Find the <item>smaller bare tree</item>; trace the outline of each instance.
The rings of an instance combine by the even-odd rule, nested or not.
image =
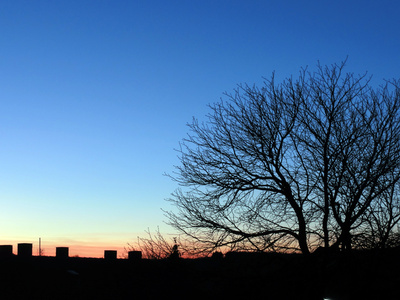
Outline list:
[[[126,252],[133,251],[141,251],[143,258],[150,259],[154,259],[177,258],[181,255],[179,238],[174,237],[169,240],[161,234],[159,227],[153,235],[149,229],[146,232],[148,238],[138,237],[135,244],[128,243],[125,249]]]
[[[362,220],[362,225],[358,231],[358,233],[355,237],[355,246],[359,248],[377,248],[381,249],[399,246],[400,244],[399,221],[400,223],[400,183],[398,183],[383,193],[370,207]]]

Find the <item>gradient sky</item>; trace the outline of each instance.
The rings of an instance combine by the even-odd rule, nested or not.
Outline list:
[[[40,236],[46,254],[54,255],[54,246],[69,246],[71,255],[102,256],[105,249],[120,249],[150,228],[153,232],[159,225],[162,234],[175,234],[166,224],[162,209],[174,209],[165,200],[178,186],[163,173],[171,173],[178,161],[175,149],[187,132],[186,124],[195,116],[201,119],[208,111],[207,104],[220,100],[224,91],[232,91],[239,83],[260,84],[275,71],[278,79],[297,74],[302,66],[314,70],[318,60],[324,65],[339,62],[348,57],[347,71],[373,74],[372,84],[381,84],[384,79],[400,78],[400,1],[373,1],[204,1],[91,1],[79,0],[31,1],[7,0],[0,3],[0,244],[34,243],[35,248]]]

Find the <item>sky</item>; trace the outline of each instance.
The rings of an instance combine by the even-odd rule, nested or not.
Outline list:
[[[324,65],[339,63],[348,57],[346,71],[361,74],[365,72],[373,76],[371,83],[377,87],[387,79],[400,78],[400,4],[397,0],[361,1],[270,1],[174,0],[164,1],[72,0],[34,1],[6,0],[0,2],[0,244],[13,244],[15,254],[18,243],[33,243],[35,255],[40,237],[45,254],[54,255],[56,246],[70,247],[70,254],[88,257],[102,257],[105,250],[118,250],[118,256],[123,255],[123,248],[158,228],[167,237],[174,237],[177,233],[167,225],[163,210],[175,210],[167,200],[178,185],[164,174],[171,174],[179,163],[177,148],[188,132],[187,124],[194,117],[204,120],[209,110],[208,105],[218,101],[242,83],[261,85],[274,71],[278,80],[297,75],[302,66],[314,71],[318,61]]]

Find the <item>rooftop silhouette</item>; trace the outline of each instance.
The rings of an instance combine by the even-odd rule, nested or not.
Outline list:
[[[32,256],[30,244],[20,244],[17,255],[11,254],[12,247],[5,245],[0,246],[0,271],[2,287],[2,299],[128,299],[133,297],[141,299],[158,299],[179,294],[186,297],[208,299],[226,298],[237,299],[262,297],[270,299],[394,299],[398,297],[397,283],[400,279],[398,272],[400,265],[399,257],[400,249],[391,249],[372,251],[337,252],[329,254],[328,258],[320,252],[309,256],[298,254],[229,252],[224,255],[219,253],[207,258],[189,259],[165,259],[159,260],[143,259],[140,252],[132,252],[127,259],[118,259],[115,250],[105,250],[103,258],[90,258],[68,257],[68,247],[57,247],[56,257]]]

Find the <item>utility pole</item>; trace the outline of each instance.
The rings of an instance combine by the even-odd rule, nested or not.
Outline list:
[[[41,238],[39,238],[39,256],[43,255],[42,254],[41,247]]]

